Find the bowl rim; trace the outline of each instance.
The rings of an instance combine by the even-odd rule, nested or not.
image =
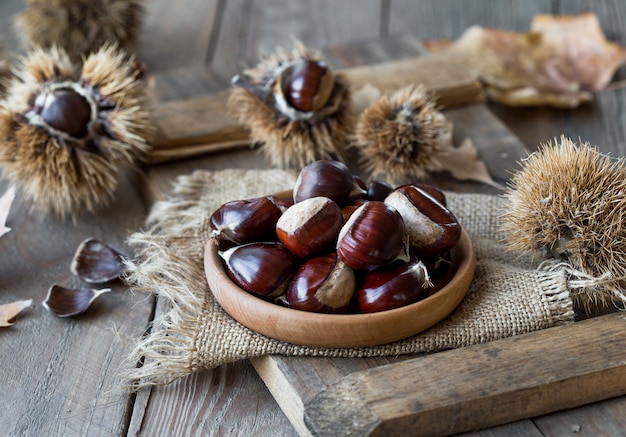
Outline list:
[[[372,313],[328,314],[308,312],[281,306],[261,299],[240,288],[230,279],[223,266],[216,243],[212,238],[206,242],[204,262],[206,278],[211,292],[224,311],[241,324],[252,330],[268,337],[303,346],[334,348],[373,346],[389,343],[407,338],[424,331],[447,317],[461,302],[467,294],[474,275],[476,260],[472,240],[463,228],[460,240],[452,250],[452,262],[456,269],[450,281],[430,296],[412,304],[389,310]]]

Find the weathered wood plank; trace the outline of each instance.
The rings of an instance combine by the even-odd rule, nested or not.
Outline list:
[[[626,367],[622,354],[626,341],[621,334],[626,327],[626,320],[621,314],[598,317],[581,322],[480,345],[426,356],[353,374],[330,386],[304,406],[304,422],[314,435],[385,435],[389,433],[418,433],[422,435],[446,435],[500,424],[546,412],[569,408],[626,393]]]
[[[473,25],[481,25],[487,27],[494,27],[518,31],[527,31],[533,16],[538,13],[551,13],[553,1],[549,0],[533,0],[520,2],[513,0],[467,0],[460,2],[453,0],[423,0],[418,3],[408,0],[390,0],[389,27],[394,33],[405,33],[414,35],[421,39],[457,38],[469,27]]]
[[[174,2],[167,0],[152,0],[146,3],[146,13],[137,48],[137,57],[152,72],[162,71],[184,66],[201,65],[206,63],[214,24],[220,19],[219,8],[220,0],[186,0],[182,2]]]
[[[211,59],[210,66],[220,77],[229,78],[245,67],[252,65],[260,55],[271,53],[278,47],[291,48],[293,38],[299,39],[311,48],[319,48],[333,44],[376,37],[380,36],[381,0],[353,0],[341,2],[326,0],[315,2],[297,2],[281,0],[260,0],[248,1],[238,0],[227,2],[222,18],[220,31],[215,44],[216,49]]]
[[[17,34],[13,30],[13,22],[14,16],[25,9],[26,5],[22,1],[10,0],[0,2],[0,48],[2,48],[2,53],[7,57],[11,58],[22,53],[22,49],[21,42]]]
[[[296,436],[295,431],[285,416],[278,413],[274,399],[248,363],[242,362],[212,370],[202,371],[178,381],[166,387],[159,387],[140,392],[135,403],[135,413],[130,425],[128,435],[139,436],[160,437],[198,435],[269,435]]]
[[[12,328],[4,328],[0,351],[0,366],[4,370],[0,389],[6,396],[5,406],[0,416],[4,435],[82,435],[105,436],[118,435],[126,426],[131,398],[122,388],[121,372],[128,369],[126,342],[141,335],[152,313],[152,301],[148,296],[130,293],[120,283],[104,284],[101,288],[112,286],[113,292],[102,295],[84,315],[76,318],[61,319],[46,311],[41,304],[50,286],[55,283],[68,286],[89,286],[71,275],[69,268],[71,259],[80,242],[87,237],[99,238],[127,252],[124,241],[129,231],[140,226],[146,210],[139,196],[134,176],[122,174],[115,202],[96,215],[79,217],[75,223],[58,221],[52,217],[40,218],[29,213],[28,205],[21,204],[18,196],[10,213],[8,224],[13,230],[0,239],[0,303],[33,298],[33,306],[25,310]]]

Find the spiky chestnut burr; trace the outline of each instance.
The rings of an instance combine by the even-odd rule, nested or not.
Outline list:
[[[444,153],[452,138],[452,125],[437,108],[434,98],[422,85],[416,86],[411,85],[398,90],[389,95],[383,95],[359,116],[356,127],[354,144],[358,150],[360,163],[365,171],[369,172],[373,178],[386,180],[395,184],[411,182],[425,177],[429,171],[441,169],[439,159]]]
[[[564,261],[573,268],[567,270],[577,282],[578,288],[573,291],[575,300],[581,308],[589,310],[589,305],[597,303],[606,304],[610,299],[617,298],[626,302],[623,290],[626,286],[626,171],[623,159],[613,160],[588,144],[577,144],[562,135],[560,139],[543,145],[521,163],[522,168],[513,175],[510,184],[511,190],[505,195],[508,204],[502,218],[503,241],[509,249],[540,254],[545,257]]]
[[[354,126],[355,118],[350,109],[351,94],[347,79],[324,63],[318,54],[306,48],[302,43],[296,42],[293,51],[278,50],[260,61],[256,67],[246,70],[240,75],[234,77],[228,105],[240,122],[250,128],[250,142],[260,144],[271,165],[282,168],[300,168],[319,159],[344,160],[344,152]]]
[[[0,168],[3,177],[20,188],[22,198],[32,202],[33,209],[42,213],[50,212],[60,217],[75,216],[81,211],[93,212],[108,203],[113,196],[120,166],[133,166],[149,151],[154,129],[143,103],[144,85],[132,59],[112,45],[108,45],[86,58],[79,74],[63,49],[36,49],[23,58],[7,90],[6,97],[0,103]]]
[[[27,8],[16,16],[14,25],[26,48],[41,47],[45,48],[62,47],[68,54],[73,62],[79,62],[82,57],[96,51],[105,43],[115,43],[120,47],[128,49],[136,43],[144,14],[143,0],[30,0],[26,0]]]

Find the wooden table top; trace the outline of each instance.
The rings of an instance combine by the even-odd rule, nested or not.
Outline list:
[[[148,388],[131,395],[119,389],[119,376],[133,342],[149,327],[157,305],[155,297],[131,293],[122,285],[114,285],[114,296],[103,296],[97,305],[79,319],[56,319],[41,304],[51,284],[78,285],[67,266],[78,244],[87,237],[97,237],[123,249],[128,234],[140,229],[154,198],[154,188],[146,191],[141,174],[124,174],[114,203],[94,216],[68,224],[49,217],[42,220],[30,215],[27,206],[16,203],[7,221],[12,230],[0,240],[0,304],[31,298],[35,305],[23,313],[13,327],[1,329],[0,362],[3,372],[0,388],[5,397],[0,423],[3,435],[64,436],[80,435],[101,436],[268,435],[297,435],[296,430],[250,362],[245,361],[195,373],[168,386]],[[149,72],[150,95],[155,103],[177,101],[214,93],[227,87],[231,77],[261,53],[271,52],[277,46],[290,46],[293,35],[312,47],[323,48],[332,62],[342,67],[386,60],[395,53],[407,56],[418,39],[455,38],[472,24],[526,31],[535,13],[578,13],[587,8],[596,13],[608,38],[626,45],[626,3],[620,1],[490,0],[463,1],[451,0],[354,0],[339,2],[199,0],[149,0],[137,54]],[[596,94],[593,104],[569,111],[547,108],[515,109],[489,103],[488,107],[529,150],[562,134],[587,141],[613,156],[626,156],[626,91],[620,87]],[[626,428],[626,395],[564,411],[546,414],[467,434],[481,436],[623,435]],[[257,152],[239,151],[157,166],[151,170],[162,184],[156,191],[165,192],[175,176],[200,168],[263,168],[267,165]],[[0,35],[5,51],[20,53],[19,42],[11,27],[11,16],[25,7],[20,0],[0,1]],[[614,80],[624,80],[626,70],[621,68]]]

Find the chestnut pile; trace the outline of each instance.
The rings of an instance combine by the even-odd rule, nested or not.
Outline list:
[[[228,202],[219,207],[210,217],[211,237],[217,245],[228,276],[241,288],[254,295],[294,309],[326,313],[368,313],[392,309],[413,303],[428,296],[432,274],[440,274],[448,267],[450,251],[457,243],[461,235],[461,228],[455,216],[447,209],[445,196],[439,188],[424,184],[411,184],[394,188],[384,182],[374,180],[367,185],[352,175],[346,165],[339,161],[321,160],[311,163],[302,169],[295,183],[292,199],[270,196]]]

